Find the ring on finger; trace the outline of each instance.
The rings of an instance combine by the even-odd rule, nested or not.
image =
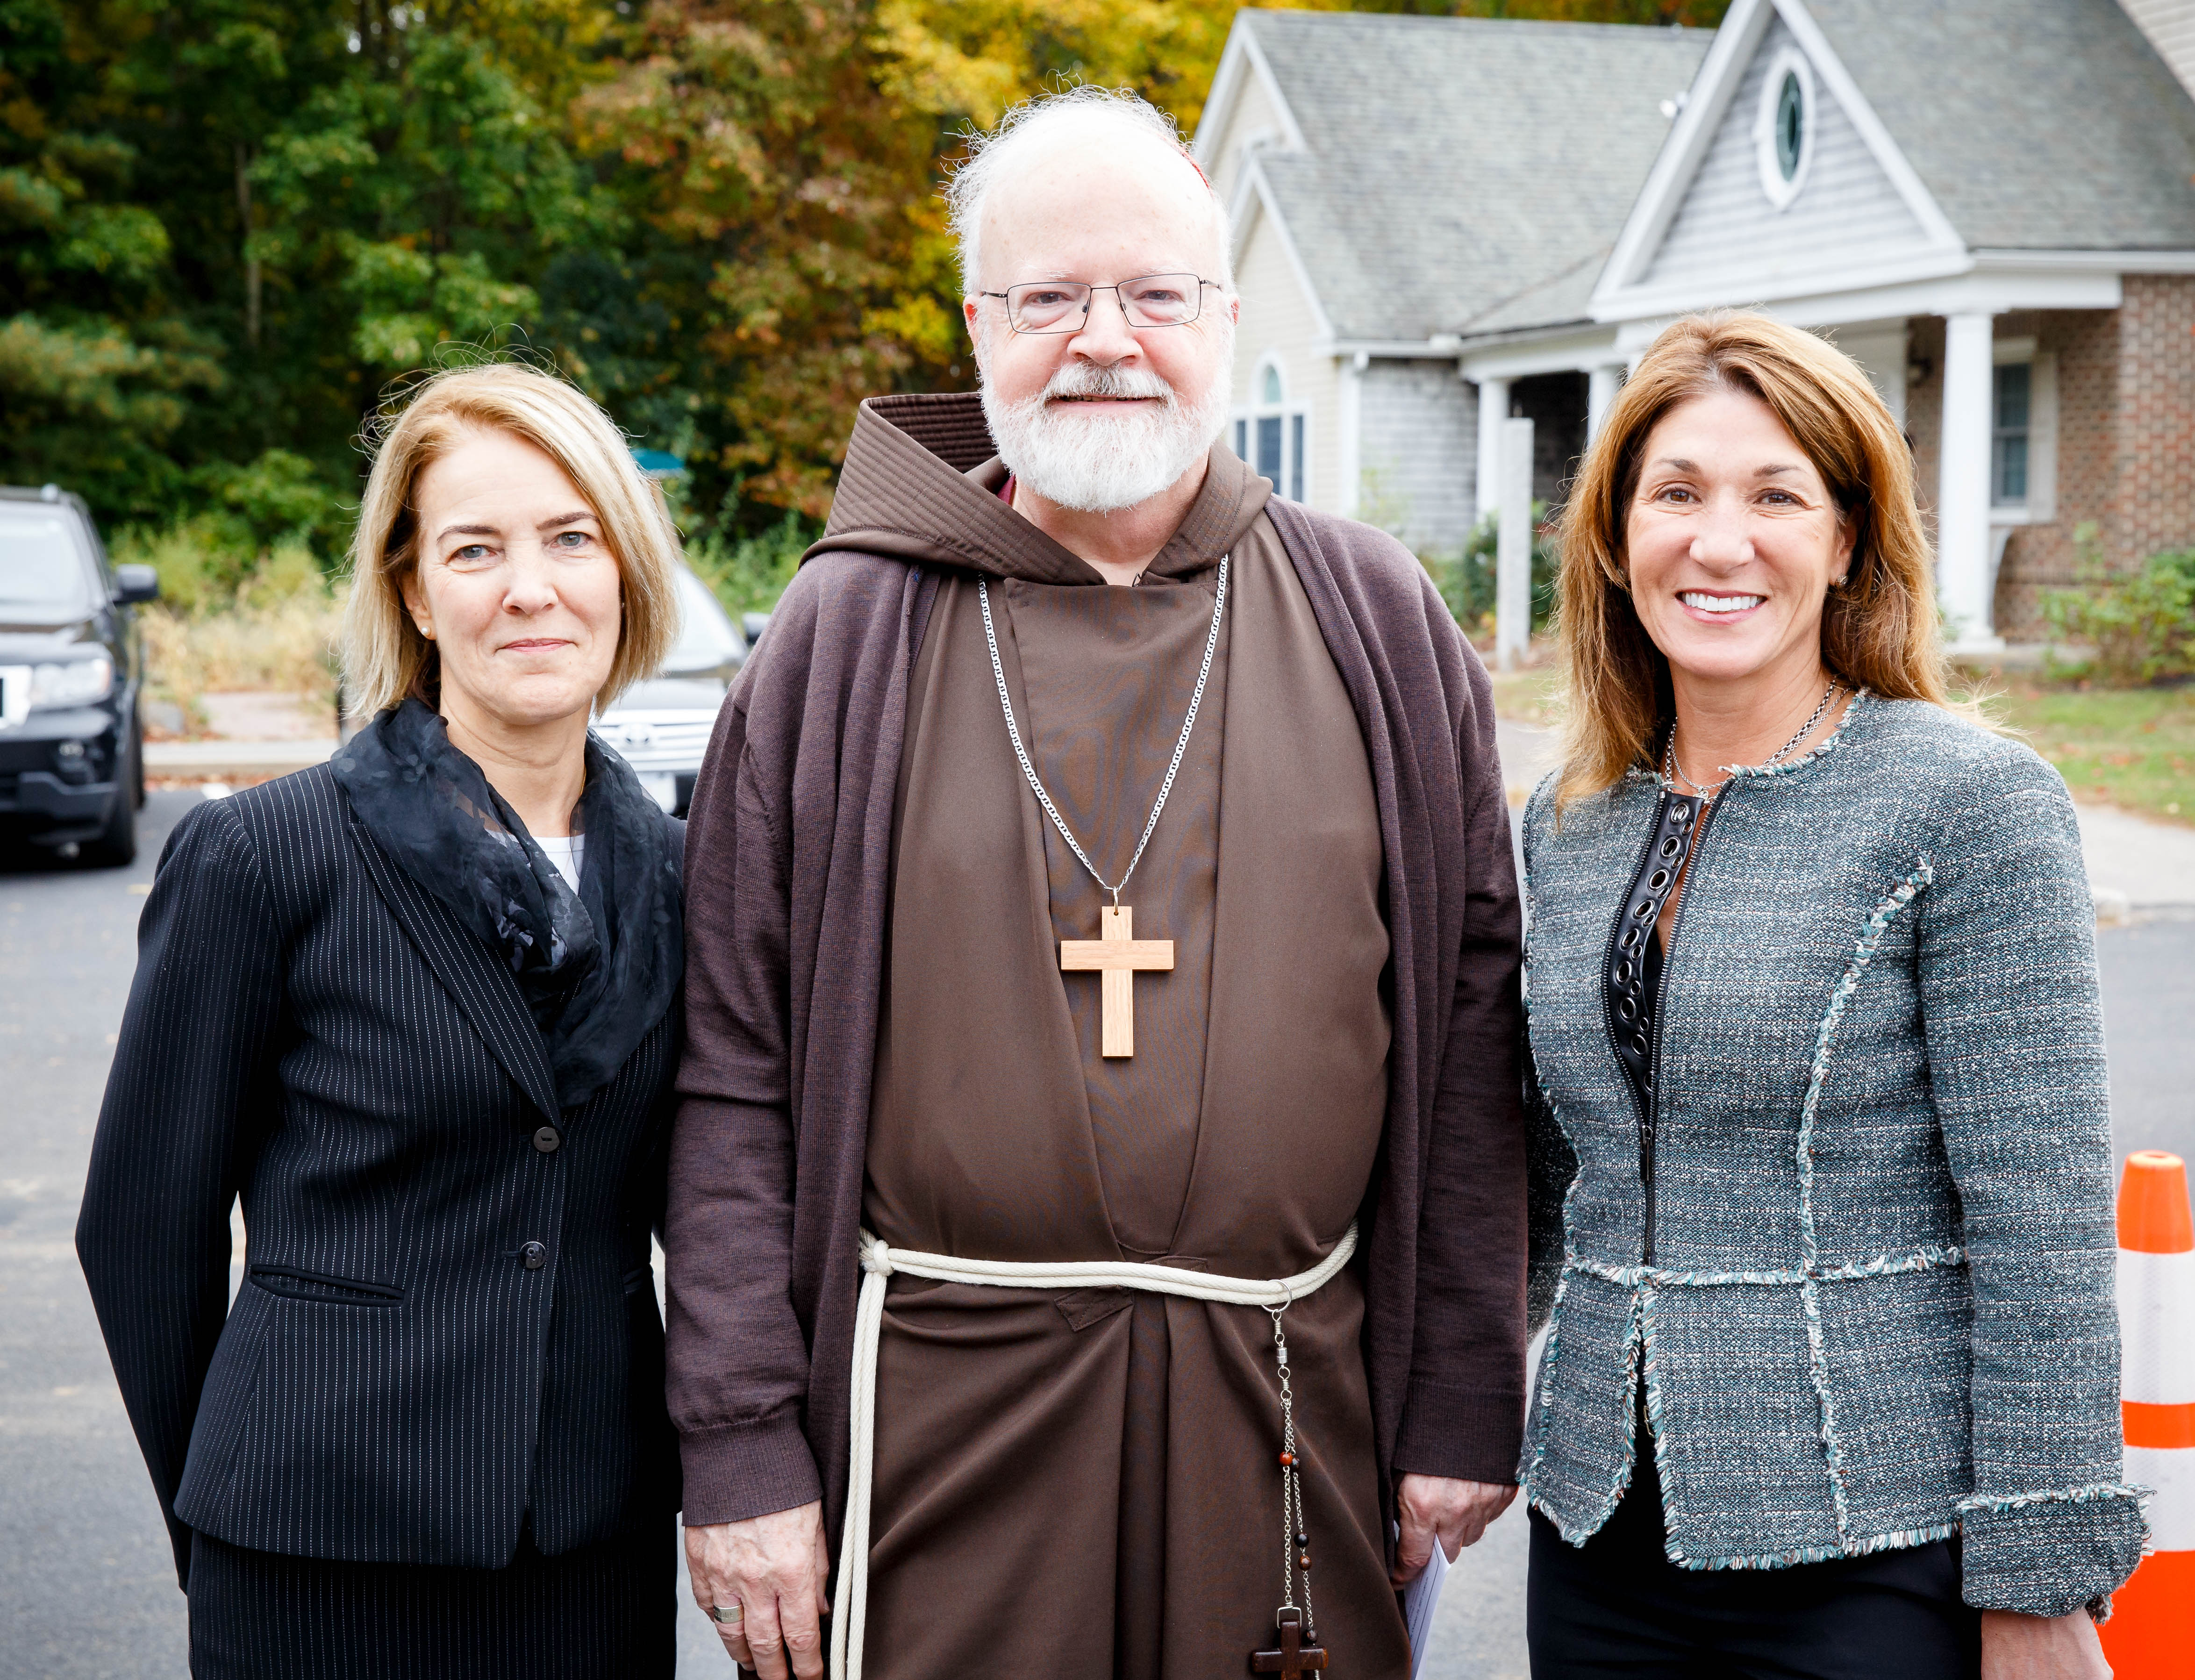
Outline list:
[[[709,1613],[713,1620],[721,1625],[738,1625],[743,1621],[744,1614],[743,1606],[737,1602],[728,1604],[718,1604],[710,1607]]]

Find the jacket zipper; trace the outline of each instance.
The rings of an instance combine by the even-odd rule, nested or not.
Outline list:
[[[1620,1056],[1616,1062],[1627,1088],[1631,1090],[1638,1115],[1642,1179],[1647,1209],[1645,1263],[1651,1263],[1653,1197],[1651,1154],[1652,1121]],[[1611,924],[1596,982],[1603,1004],[1604,1021],[1613,1055],[1621,1029],[1610,1004],[1609,976],[1627,915],[1630,895],[1628,891]],[[1637,882],[1662,825],[1665,800],[1656,804],[1654,819],[1627,879]],[[1658,1047],[1658,1016],[1653,1046]],[[1650,1081],[1654,1068],[1650,1057]],[[1662,979],[1666,981],[1666,964]]]
[[[1665,1008],[1676,940],[1692,896],[1691,869],[1699,862],[1704,848],[1704,833],[1713,802],[1703,802],[1694,821],[1679,879],[1672,885],[1680,892],[1668,940],[1664,941],[1650,1034],[1648,1063],[1648,1096],[1645,1105],[1641,1146],[1645,1211],[1642,1265],[1653,1265],[1656,1223],[1656,1186],[1655,1166],[1658,1140],[1658,1114],[1662,1090],[1661,1053]]]

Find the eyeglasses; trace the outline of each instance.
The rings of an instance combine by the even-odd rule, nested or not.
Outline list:
[[[1009,323],[1016,332],[1037,335],[1074,333],[1086,325],[1096,291],[1114,291],[1130,327],[1141,329],[1181,325],[1196,319],[1201,313],[1202,289],[1221,284],[1188,273],[1143,275],[1110,286],[1070,281],[1040,281],[1014,285],[1000,292],[982,291],[979,296],[1005,299]]]

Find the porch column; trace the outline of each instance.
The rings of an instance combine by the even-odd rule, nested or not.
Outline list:
[[[1976,310],[1946,317],[1938,515],[1938,578],[1939,595],[1956,652],[1995,652],[2005,646],[1992,627],[1990,511],[1993,383],[1992,316]]]
[[[1481,377],[1476,382],[1478,397],[1476,502],[1476,517],[1481,521],[1497,509],[1502,429],[1510,411],[1510,381],[1506,378]]]
[[[1608,411],[1622,386],[1626,372],[1626,366],[1622,361],[1594,365],[1588,369],[1588,407],[1587,438],[1588,444],[1598,436]]]
[[[1362,501],[1362,383],[1368,362],[1368,354],[1360,352],[1340,361],[1336,454],[1340,479],[1338,510],[1344,517],[1357,518]]]
[[[1535,534],[1531,515],[1535,427],[1530,418],[1513,418],[1501,422],[1497,491],[1501,521],[1497,554],[1496,592],[1496,642],[1499,669],[1510,671],[1529,659],[1531,613],[1531,557]]]

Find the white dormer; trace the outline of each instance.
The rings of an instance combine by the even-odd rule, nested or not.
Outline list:
[[[1639,319],[1719,303],[1745,304],[1926,279],[1957,272],[1967,261],[1964,245],[1887,134],[1798,0],[1738,0],[1708,56],[1593,295],[1594,313],[1603,319]]]

